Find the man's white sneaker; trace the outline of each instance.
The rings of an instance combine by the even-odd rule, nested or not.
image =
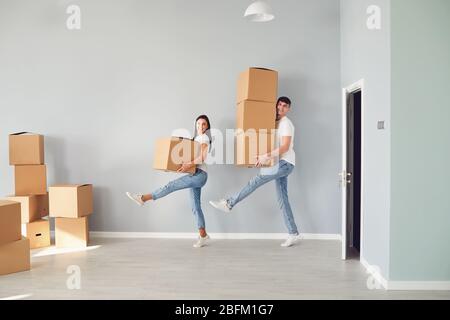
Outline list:
[[[231,208],[228,206],[228,202],[224,199],[223,199],[219,201],[209,201],[210,204],[217,209],[227,213],[231,212]]]
[[[290,247],[296,243],[301,239],[301,236],[299,235],[289,235],[286,241],[281,244],[282,247]]]
[[[146,203],[142,200],[142,195],[140,194],[131,194],[130,192],[126,192],[126,195],[137,204],[140,206],[142,206]]]
[[[198,242],[194,243],[193,247],[198,248],[200,248],[206,245],[207,241],[207,240],[211,239],[209,237],[209,235],[207,235],[204,237],[199,236],[197,241]]]

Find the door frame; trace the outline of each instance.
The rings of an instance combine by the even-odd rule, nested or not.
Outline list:
[[[360,210],[360,260],[363,260],[364,236],[364,197],[363,199],[364,191],[364,149],[365,139],[364,132],[365,124],[364,117],[365,109],[364,104],[365,98],[364,79],[362,79],[342,89],[342,170],[340,174],[341,176],[341,188],[342,204],[341,209],[342,227],[341,225],[342,260],[347,260],[347,208],[346,204],[347,198],[347,122],[347,99],[348,95],[357,91],[361,91],[361,182],[360,197],[361,201]]]

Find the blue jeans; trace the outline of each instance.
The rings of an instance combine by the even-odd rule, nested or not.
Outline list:
[[[285,224],[290,235],[299,235],[298,231],[289,201],[288,197],[287,182],[288,182],[287,177],[294,170],[294,165],[282,160],[279,163],[279,167],[277,172],[271,175],[263,175],[259,174],[250,180],[248,184],[240,191],[228,199],[227,200],[229,207],[232,208],[238,203],[246,198],[258,188],[270,181],[275,180],[276,184],[276,188],[279,206],[282,211]]]
[[[186,175],[168,183],[168,184],[152,193],[153,200],[156,200],[166,196],[169,194],[179,190],[186,189],[190,188],[190,194],[192,211],[195,217],[198,228],[205,228],[205,221],[203,212],[201,208],[201,188],[206,184],[207,180],[207,173],[200,169],[196,169],[195,175]]]

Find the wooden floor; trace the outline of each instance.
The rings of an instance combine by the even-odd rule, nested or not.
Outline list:
[[[369,276],[358,260],[340,261],[340,242],[334,241],[305,240],[293,248],[280,248],[279,241],[269,240],[212,240],[210,246],[200,249],[192,248],[192,240],[156,239],[93,239],[89,250],[74,252],[65,252],[52,247],[33,251],[32,263],[33,267],[31,271],[4,276],[0,276],[0,298],[49,299],[266,299],[450,299],[450,292],[393,292],[382,290],[368,290],[366,283]],[[67,273],[67,268],[72,265],[80,266],[81,274],[81,290],[68,290],[66,282],[71,275]]]

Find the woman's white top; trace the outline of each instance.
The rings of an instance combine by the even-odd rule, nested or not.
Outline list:
[[[200,135],[196,136],[194,140],[202,145],[202,144],[206,144],[208,145],[207,154],[209,151],[210,145],[210,141],[209,137],[205,134]],[[197,166],[197,167],[205,172],[207,172],[206,158],[205,158],[202,164],[198,165]]]

